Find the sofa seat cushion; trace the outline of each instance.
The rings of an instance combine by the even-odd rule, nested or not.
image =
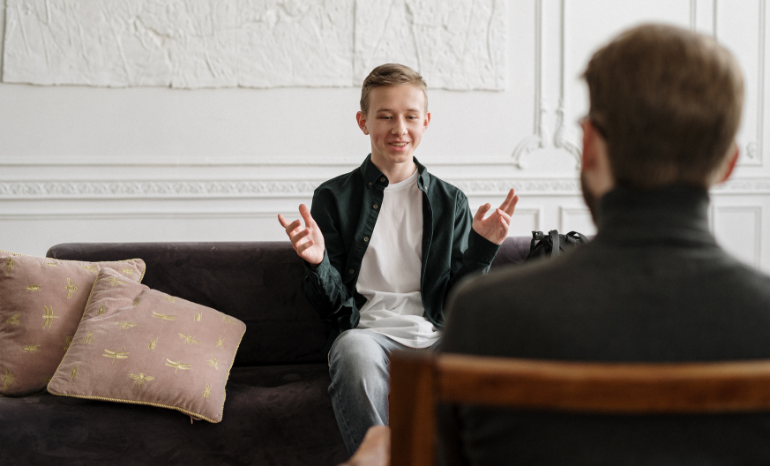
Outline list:
[[[0,398],[0,437],[4,440],[0,452],[0,464],[138,464],[195,464],[336,465],[348,457],[335,420],[327,390],[329,382],[328,368],[325,364],[233,367],[228,384],[223,421],[217,425],[198,421],[191,425],[189,419],[173,411],[146,406],[123,404],[39,394],[24,398]]]

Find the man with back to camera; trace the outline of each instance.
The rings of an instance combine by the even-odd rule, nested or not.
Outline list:
[[[472,218],[466,197],[460,190],[432,175],[413,156],[430,121],[427,105],[426,84],[418,73],[404,65],[386,64],[374,69],[364,81],[357,121],[362,132],[370,137],[371,153],[359,168],[324,183],[315,190],[311,210],[300,204],[299,211],[306,225],[278,216],[295,249],[306,265],[305,293],[329,328],[330,396],[340,431],[350,454],[357,449],[369,427],[387,424],[389,383],[388,354],[398,348],[434,349],[438,346],[444,321],[443,305],[447,294],[460,279],[476,271],[487,271],[507,233],[518,198],[512,189],[500,207],[485,219],[492,205],[484,204]]]
[[[770,278],[735,260],[718,246],[708,227],[709,187],[729,178],[739,156],[735,138],[740,122],[744,85],[736,59],[712,38],[670,26],[646,25],[626,31],[593,55],[584,74],[589,89],[590,111],[583,121],[582,192],[599,231],[593,241],[560,258],[525,267],[505,269],[463,284],[449,302],[442,351],[477,355],[573,361],[624,362],[722,361],[770,358]],[[440,456],[442,465],[557,464],[770,464],[770,421],[765,414],[655,416],[585,415],[448,406],[440,409]]]

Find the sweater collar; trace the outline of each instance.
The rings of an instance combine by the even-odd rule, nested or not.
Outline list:
[[[657,243],[682,243],[715,244],[715,240],[709,230],[708,210],[709,202],[708,192],[702,188],[680,185],[674,185],[648,190],[639,190],[617,187],[602,197],[599,204],[597,223],[599,232],[596,238],[628,240]]]

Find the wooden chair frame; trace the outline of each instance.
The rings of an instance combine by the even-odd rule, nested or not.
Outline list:
[[[724,413],[770,410],[770,360],[733,362],[648,364],[644,363],[584,363],[515,359],[421,352],[394,352],[391,356],[390,426],[391,430],[391,464],[401,466],[433,466],[435,462],[435,410],[438,402],[450,402],[576,412],[615,413]]]

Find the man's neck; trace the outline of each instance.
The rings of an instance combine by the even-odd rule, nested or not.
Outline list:
[[[373,156],[370,161],[388,178],[390,184],[400,183],[410,177],[415,172],[417,168],[413,157],[410,157],[409,162],[399,163],[389,163],[378,160]]]

